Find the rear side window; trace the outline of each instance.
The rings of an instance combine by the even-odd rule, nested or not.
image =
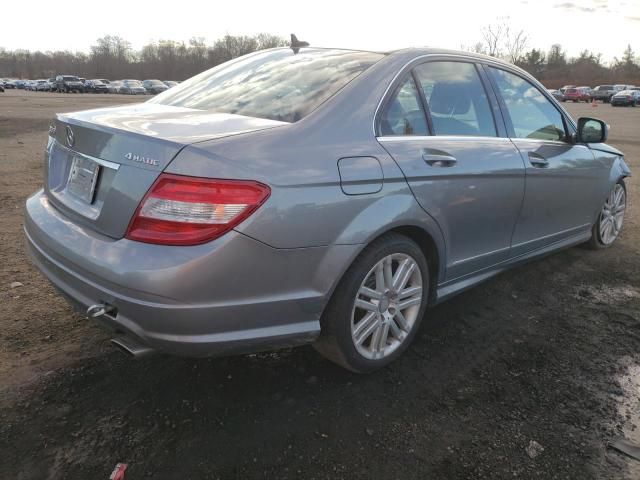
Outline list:
[[[563,141],[565,137],[565,129],[562,115],[544,95],[528,81],[516,75],[503,70],[489,67],[504,103],[512,124],[516,138],[522,138],[557,141]],[[567,93],[577,92],[577,89],[568,89]]]
[[[387,106],[380,120],[380,131],[383,136],[396,135],[427,135],[427,125],[425,115],[420,102],[419,95],[411,75],[410,74],[398,89],[392,99]]]
[[[435,135],[477,136],[497,136],[496,128],[487,95],[474,64],[459,62],[427,62],[426,63],[416,67],[415,71],[420,87],[423,91],[431,118]]]
[[[294,123],[307,115],[352,80],[384,56],[378,53],[346,50],[305,48],[295,52],[291,49],[280,49],[256,53],[227,62],[202,73],[159,95],[148,102],[167,105],[264,118]]]

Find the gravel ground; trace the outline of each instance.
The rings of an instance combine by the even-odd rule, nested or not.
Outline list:
[[[614,247],[601,253],[575,247],[507,272],[429,311],[414,344],[400,361],[374,375],[356,376],[333,366],[308,347],[265,354],[195,361],[158,355],[135,362],[109,347],[108,334],[72,311],[26,259],[22,236],[22,207],[27,196],[41,185],[42,157],[48,123],[54,113],[136,101],[141,99],[109,95],[70,95],[7,91],[0,98],[0,319],[0,479],[107,479],[117,461],[129,464],[127,479],[370,478],[471,478],[609,479],[640,478],[639,464],[606,447],[609,441],[621,435],[638,442],[640,383],[640,273],[639,176],[628,179],[629,205],[624,233]],[[568,104],[573,116],[598,116],[611,124],[610,143],[624,151],[633,171],[640,173],[640,109]]]

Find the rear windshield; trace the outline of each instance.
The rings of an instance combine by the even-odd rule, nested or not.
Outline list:
[[[78,77],[72,76],[63,76],[63,81],[79,81]]]
[[[573,89],[568,89],[564,92],[567,93],[577,93],[577,89],[575,89],[571,88]]]
[[[182,107],[243,115],[289,122],[295,122],[307,115],[354,78],[383,57],[380,53],[327,49],[303,49],[296,54],[292,49],[279,49],[245,56],[210,69],[160,94],[148,102]]]

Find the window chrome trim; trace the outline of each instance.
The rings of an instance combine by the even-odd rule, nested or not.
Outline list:
[[[542,143],[554,145],[558,145],[567,146],[567,145],[574,146],[584,146],[584,144],[577,144],[571,143],[567,141],[560,140],[540,139],[530,138],[512,137],[511,139],[515,142],[533,143],[538,144]]]
[[[476,135],[472,136],[456,135],[426,135],[428,136],[420,135],[386,135],[384,136],[377,136],[376,139],[380,142],[403,141],[424,141],[428,139],[436,142],[436,139],[445,140],[482,141],[492,141],[511,142],[511,139],[507,137],[487,136],[480,136]]]

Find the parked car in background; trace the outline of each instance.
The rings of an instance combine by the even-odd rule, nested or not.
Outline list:
[[[634,107],[640,104],[640,90],[624,90],[617,93],[612,97],[610,102],[612,106],[630,106]]]
[[[69,93],[74,92],[83,93],[85,89],[84,85],[77,76],[67,75],[58,75],[56,78],[56,91],[63,93]]]
[[[8,79],[10,80],[5,80],[4,85],[5,88],[8,89],[14,89],[18,88],[16,86],[15,80],[14,80]]]
[[[147,91],[139,80],[129,79],[124,79],[119,89],[118,93],[125,94],[136,95],[140,94],[141,95],[146,95]]]
[[[53,77],[48,79],[48,84],[50,93],[51,92],[55,92],[56,90],[56,81],[55,77]]]
[[[5,92],[4,83],[5,82],[0,82],[0,92]]]
[[[608,103],[615,92],[614,85],[600,85],[595,87],[592,91],[592,95],[593,99],[602,101],[603,103]]]
[[[571,89],[573,89],[578,88],[574,85],[566,85],[562,87],[561,86],[560,91],[564,94],[566,90]]]
[[[88,93],[108,93],[108,89],[106,84],[104,84],[101,80],[96,79],[92,80],[85,80],[85,91]]]
[[[166,81],[166,80],[162,82],[168,87],[171,88],[179,84],[175,81]]]
[[[587,102],[591,102],[593,99],[592,93],[592,89],[590,87],[586,86],[581,86],[577,87],[577,89],[580,93],[581,100]]]
[[[50,89],[50,85],[47,79],[40,79],[36,81],[35,90],[38,91],[49,91]]]
[[[561,101],[567,101],[580,102],[581,100],[581,94],[577,88],[568,88],[564,90],[563,95],[563,100]]]
[[[119,90],[122,85],[122,81],[108,81],[110,82],[106,84],[108,92],[108,93],[115,94],[120,93]]]
[[[27,81],[25,80],[21,80],[21,79],[15,81],[15,85],[17,89],[25,89]]]
[[[613,86],[616,93],[626,90],[630,90],[630,89],[634,88],[634,85],[622,84],[617,84]]]
[[[45,186],[27,200],[24,217],[27,248],[33,261],[53,283],[91,316],[114,331],[113,343],[136,357],[156,351],[197,357],[255,351],[311,343],[326,357],[350,370],[363,373],[380,369],[402,355],[415,336],[428,308],[512,266],[584,242],[595,250],[613,246],[623,225],[626,202],[625,178],[631,173],[620,151],[606,144],[607,124],[587,116],[574,121],[531,75],[510,64],[471,53],[432,49],[406,49],[389,53],[310,48],[281,48],[254,53],[215,67],[144,103],[57,115],[45,150]]]
[[[143,87],[147,90],[147,93],[154,95],[166,91],[169,87],[159,80],[153,79],[149,79],[142,82]]]
[[[563,97],[562,101],[583,102],[581,101],[588,102],[592,101],[591,90],[589,87],[577,87],[573,88],[567,88],[563,93]]]
[[[553,95],[556,100],[560,101],[564,101],[564,96],[560,90],[556,89],[548,89],[548,92],[552,95]]]

